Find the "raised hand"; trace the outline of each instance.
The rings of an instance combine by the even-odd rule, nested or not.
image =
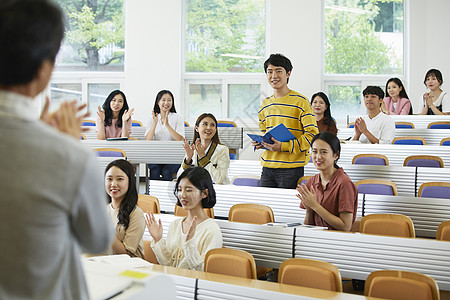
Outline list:
[[[197,223],[197,216],[194,216],[191,224],[188,230],[186,238],[186,242],[190,240],[195,234]]]
[[[152,111],[152,115],[153,123],[154,124],[156,125],[158,120],[158,113],[155,113],[153,109]]]
[[[206,149],[206,147],[202,146],[201,142],[199,138],[198,137],[194,144],[194,147],[199,157],[199,158],[203,158],[206,154],[205,155]]]
[[[131,118],[134,113],[134,108],[133,108],[128,111],[129,110],[125,110],[123,115],[122,118],[123,124],[124,124],[130,120],[131,120]]]
[[[105,114],[104,110],[102,110],[101,106],[98,106],[98,109],[97,114],[99,117],[102,123],[104,123],[105,119]]]
[[[161,220],[160,219],[158,223],[152,213],[147,213],[145,216],[145,222],[148,230],[154,241],[157,242],[162,238],[163,233],[163,229]]]
[[[189,145],[187,140],[184,138],[183,137],[182,144],[186,154],[186,162],[191,161],[194,154],[194,145]]]

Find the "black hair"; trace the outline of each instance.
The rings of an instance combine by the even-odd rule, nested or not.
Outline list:
[[[182,206],[178,197],[178,187],[181,179],[185,178],[191,182],[194,186],[202,192],[208,189],[208,195],[204,198],[203,198],[201,203],[203,208],[212,208],[216,203],[216,194],[213,185],[212,179],[208,171],[202,167],[190,167],[183,172],[178,178],[174,190],[174,194],[177,199],[177,206]]]
[[[363,91],[363,96],[370,95],[376,95],[381,99],[379,100],[383,100],[384,96],[384,93],[382,89],[378,86],[367,86]]]
[[[170,112],[176,113],[174,96],[173,95],[169,90],[163,90],[159,92],[158,91],[154,105],[153,111],[156,113],[160,113],[160,108],[158,104],[163,95],[168,94],[171,96],[172,100],[172,107],[170,108]]]
[[[217,121],[214,115],[210,113],[202,113],[197,119],[195,124],[198,128],[200,124],[200,123],[204,118],[209,117],[213,119],[216,125],[216,132],[214,136],[212,138],[212,142],[217,143],[215,144],[220,144],[220,141],[218,133],[217,125]],[[199,137],[199,132],[196,130],[194,130],[194,135],[193,140],[194,144],[195,142],[200,136]]]
[[[332,150],[334,155],[335,153],[338,157],[334,163],[334,168],[338,169],[340,167],[337,165],[337,161],[340,157],[341,148],[339,138],[338,140],[337,136],[330,132],[326,131],[325,132],[321,132],[315,135],[312,140],[311,145],[318,139],[322,140],[328,144]]]
[[[0,6],[0,39],[2,43],[0,51],[0,85],[7,86],[11,86],[30,83],[36,76],[39,69],[44,62],[48,61],[54,64],[55,59],[60,47],[64,34],[63,14],[58,6],[51,1],[47,0],[2,0]]]
[[[388,92],[388,86],[390,82],[393,82],[397,84],[401,89],[399,93],[399,97],[409,99],[404,86],[402,82],[399,78],[391,78],[387,81],[385,89],[385,94],[386,96],[389,95]],[[413,113],[412,108],[412,104],[410,107],[409,115],[412,115]]]
[[[116,125],[116,127],[120,127],[119,128],[123,126],[122,121],[122,117],[125,111],[129,109],[125,94],[122,91],[118,90],[113,90],[106,99],[102,107],[105,113],[105,119],[104,123],[105,127],[111,125],[112,123],[112,117],[113,113],[110,104],[112,100],[115,96],[119,94],[122,95],[124,102],[123,101],[123,106],[119,113],[118,119]]]
[[[426,86],[426,81],[428,77],[434,75],[441,85],[443,84],[443,78],[442,74],[439,70],[435,69],[432,69],[428,70],[425,76],[424,83]]]
[[[267,69],[269,65],[277,66],[278,67],[283,67],[288,74],[291,70],[292,72],[293,67],[290,60],[282,54],[276,53],[278,54],[271,54],[269,58],[264,62],[264,69],[265,73],[267,73]],[[289,78],[287,78],[287,83],[289,82]]]
[[[123,200],[121,201],[118,214],[118,224],[122,224],[127,230],[130,220],[130,215],[134,208],[136,207],[138,199],[138,195],[136,187],[135,175],[135,171],[131,163],[123,159],[119,159],[111,162],[107,166],[105,170],[105,176],[109,169],[113,167],[117,167],[125,173],[128,178],[128,190]],[[110,204],[112,200],[111,197],[107,194],[108,199]]]
[[[315,98],[318,97],[322,98],[324,101],[327,107],[324,112],[324,124],[328,126],[332,126],[334,119],[331,115],[330,102],[326,94],[322,92],[317,92],[311,97],[311,101],[310,103],[312,104]]]

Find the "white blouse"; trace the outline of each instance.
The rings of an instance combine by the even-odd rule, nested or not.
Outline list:
[[[184,121],[182,116],[176,113],[170,112],[168,116],[169,125],[179,134],[184,137],[185,135]],[[153,140],[168,141],[173,139],[171,135],[166,126],[161,123],[161,114],[158,114],[158,121],[156,126]],[[145,135],[147,135],[149,131],[153,124],[153,119],[151,116],[147,124],[146,131]]]

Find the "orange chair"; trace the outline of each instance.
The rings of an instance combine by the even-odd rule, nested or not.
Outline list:
[[[98,149],[94,149],[99,157],[111,157],[126,158],[126,155],[124,151],[120,149],[114,148],[96,148]]]
[[[450,241],[450,221],[443,221],[438,227],[436,234],[436,240],[439,240]]]
[[[151,243],[152,242],[148,240],[144,240],[144,259],[149,262],[155,264],[159,264],[155,254],[150,245]]]
[[[435,167],[442,168],[444,167],[444,163],[442,158],[438,156],[426,155],[412,155],[414,156],[409,156],[405,158],[403,166],[424,167]]]
[[[358,189],[358,192],[362,194],[369,194],[388,195],[392,195],[397,196],[398,194],[397,188],[395,183],[389,180],[379,179],[363,179],[356,182],[355,185]]]
[[[187,216],[188,213],[187,212],[182,206],[175,205],[174,214],[175,216],[182,217]],[[203,209],[206,214],[209,218],[213,218],[214,220],[214,212],[213,208],[205,208]]]
[[[208,251],[205,257],[205,262],[204,271],[207,272],[240,277],[252,279],[257,279],[256,266],[255,261],[252,255],[246,251],[234,249],[224,248],[216,248]]]
[[[381,270],[372,272],[366,279],[364,295],[369,297],[373,297],[396,300],[439,300],[440,297],[438,285],[434,279],[426,275],[419,273],[406,271],[392,270]]]
[[[389,166],[389,162],[388,158],[384,155],[380,154],[358,154],[354,156],[352,160],[352,164],[374,165],[382,165]]]
[[[255,224],[264,224],[276,222],[274,220],[274,215],[272,210],[269,206],[257,204],[243,203],[241,204],[236,204],[231,207],[229,211],[228,218],[229,222],[237,222]]]
[[[415,238],[415,232],[414,225],[412,221],[408,216],[397,214],[371,214],[363,217],[360,224],[360,232],[365,233],[383,235],[401,237],[406,237]]]
[[[302,258],[292,258],[284,261],[280,266],[278,278],[278,283],[288,284],[338,292],[342,292],[342,282],[340,273],[337,267],[330,263],[322,261]]]
[[[138,200],[137,204],[145,214],[146,213],[148,212],[154,214],[160,214],[160,210],[159,201],[157,197],[144,194],[139,194],[138,196]]]
[[[404,137],[397,137],[393,139],[392,144],[401,145],[426,145],[426,142],[424,138],[423,137],[415,136],[408,136]]]
[[[300,185],[306,183],[307,180],[313,176],[303,176],[300,178],[299,179],[297,183],[297,185]]]

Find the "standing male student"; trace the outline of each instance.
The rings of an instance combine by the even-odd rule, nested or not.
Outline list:
[[[355,121],[355,134],[352,140],[360,141],[361,143],[384,144],[391,144],[395,136],[395,123],[393,118],[381,112],[381,106],[384,96],[383,90],[377,86],[369,86],[363,91],[364,101],[368,114],[358,118]]]
[[[298,179],[304,175],[304,166],[309,162],[309,150],[311,146],[311,140],[318,132],[317,124],[308,99],[304,96],[288,88],[288,82],[293,67],[289,59],[281,54],[271,54],[269,58],[264,62],[264,67],[268,82],[273,89],[274,94],[263,101],[258,114],[259,122],[259,126],[263,133],[282,123],[288,128],[296,138],[285,143],[272,138],[273,144],[262,142],[262,144],[252,141],[252,145],[257,149],[266,148],[261,158],[261,163],[263,167],[259,186],[266,187],[289,188],[296,188]]]
[[[0,5],[0,39],[2,43],[0,50],[0,157],[1,161],[0,182],[0,299],[89,299],[80,259],[80,251],[95,253],[105,251],[113,236],[112,226],[106,215],[106,197],[101,173],[97,168],[96,159],[93,152],[79,144],[81,118],[76,116],[78,108],[73,103],[66,103],[54,114],[43,113],[43,119],[58,129],[53,128],[36,118],[36,97],[47,85],[53,69],[55,58],[60,46],[64,30],[61,11],[49,0],[1,0]],[[60,133],[57,129],[67,134]]]

